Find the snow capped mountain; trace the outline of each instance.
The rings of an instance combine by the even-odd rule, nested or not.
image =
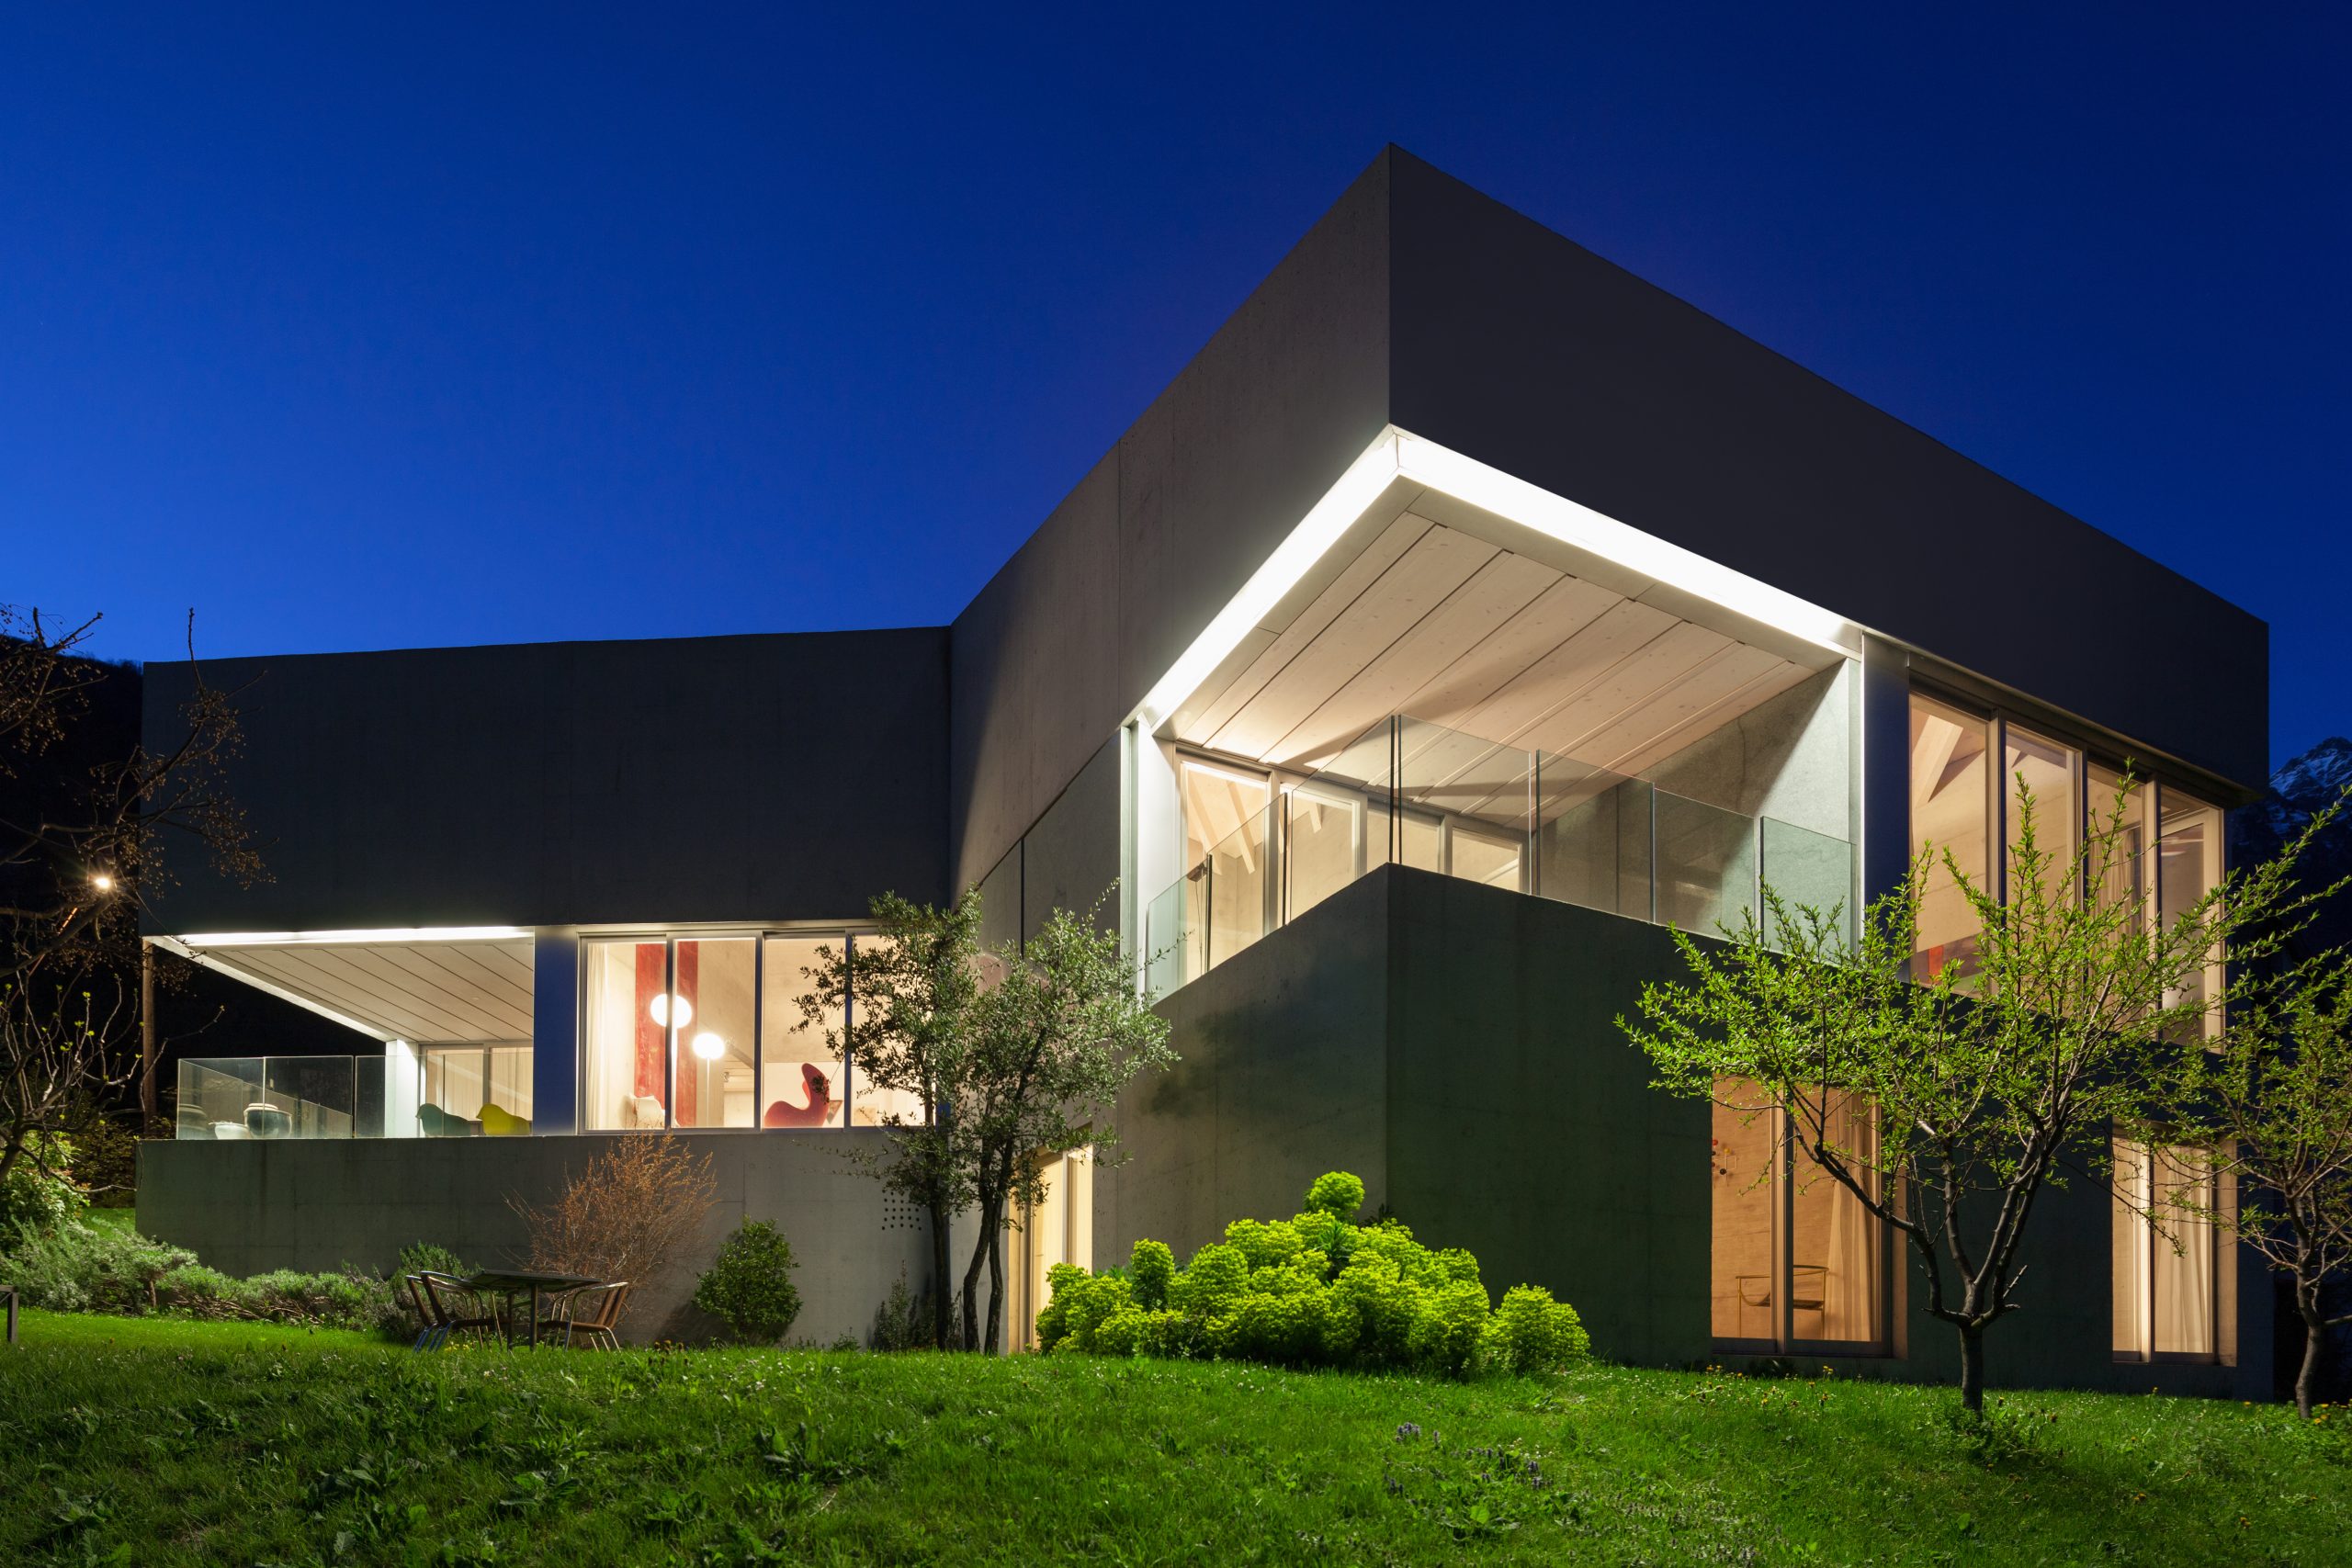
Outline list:
[[[2323,741],[2277,770],[2266,797],[2231,814],[2231,852],[2233,865],[2246,866],[2267,857],[2308,826],[2313,817],[2338,797],[2352,782],[2352,740],[2337,736]],[[2304,885],[2321,886],[2352,874],[2352,811],[2346,811],[2314,840],[2304,865]],[[2352,895],[2344,895],[2324,910],[2297,945],[2307,952],[2352,941]]]
[[[2271,799],[2266,807],[2285,808],[2298,828],[2352,784],[2352,739],[2337,737],[2322,741],[2309,751],[2281,766],[2271,779]]]

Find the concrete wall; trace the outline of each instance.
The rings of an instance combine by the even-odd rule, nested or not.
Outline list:
[[[955,621],[950,852],[957,886],[979,880],[1091,761],[1152,684],[1387,422],[1387,161],[1382,158],[1362,175]]]
[[[2267,627],[2253,616],[1700,311],[1407,153],[1389,152],[1389,415],[1396,424],[1815,602],[1873,629],[2253,788],[2267,775]],[[2118,678],[2118,647],[2129,647],[2132,679]]]
[[[1122,1262],[1138,1236],[1161,1238],[1185,1258],[1235,1218],[1288,1216],[1316,1174],[1347,1168],[1365,1179],[1370,1207],[1386,1204],[1428,1244],[1464,1246],[1480,1258],[1489,1289],[1538,1282],[1577,1306],[1603,1356],[1660,1365],[1715,1359],[1709,1327],[1709,1108],[1651,1089],[1651,1067],[1614,1024],[1635,1009],[1641,983],[1684,973],[1666,930],[1401,867],[1384,867],[1160,1002],[1182,1065],[1130,1092],[1118,1123],[1132,1159],[1097,1184],[1096,1260]],[[2237,1258],[2233,1365],[2115,1364],[2110,1355],[2109,1206],[2102,1186],[2079,1178],[2041,1194],[2026,1245],[2021,1308],[1988,1337],[1988,1373],[1996,1385],[2077,1386],[2267,1399],[2270,1385],[2270,1295],[2257,1268]],[[1923,1279],[1905,1251],[1896,1309],[1896,1357],[1838,1358],[1851,1375],[1950,1380],[1958,1369],[1953,1331],[1928,1316]]]
[[[517,646],[223,660],[206,665],[208,680],[239,693],[247,745],[231,782],[263,847],[271,881],[242,889],[182,859],[149,925],[163,931],[854,918],[880,890],[936,898],[945,890],[946,632],[921,630]],[[155,666],[145,685],[152,732],[187,691],[186,668]]]
[[[448,1247],[477,1267],[518,1263],[527,1238],[507,1196],[545,1205],[616,1135],[562,1138],[305,1141],[229,1143],[153,1141],[140,1145],[140,1227],[144,1234],[193,1249],[205,1263],[238,1276],[282,1267],[321,1271],[345,1264],[389,1272],[402,1247],[425,1239]],[[786,1135],[677,1134],[693,1154],[711,1156],[718,1201],[669,1273],[633,1296],[625,1338],[702,1338],[716,1327],[688,1304],[698,1271],[707,1267],[726,1235],[746,1217],[775,1223],[794,1248],[802,1309],[790,1337],[821,1345],[847,1333],[865,1342],[875,1313],[903,1269],[911,1289],[923,1285],[929,1268],[926,1222],[842,1160],[851,1146],[879,1147],[881,1133],[854,1130]]]

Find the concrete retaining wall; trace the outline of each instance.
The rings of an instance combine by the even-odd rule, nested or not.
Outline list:
[[[141,1145],[139,1218],[142,1233],[194,1250],[205,1263],[239,1276],[283,1267],[318,1271],[346,1264],[389,1271],[402,1246],[429,1239],[485,1268],[516,1262],[525,1246],[524,1225],[505,1201],[511,1193],[545,1204],[617,1134],[568,1137],[210,1143],[159,1141]],[[688,1304],[696,1274],[709,1264],[724,1236],[746,1217],[775,1222],[793,1247],[802,1308],[790,1337],[822,1344],[849,1333],[864,1343],[876,1311],[903,1269],[911,1288],[927,1277],[927,1224],[842,1158],[853,1147],[879,1148],[883,1134],[852,1130],[788,1135],[678,1134],[695,1154],[711,1156],[718,1201],[666,1279],[644,1282],[630,1309],[627,1338],[700,1338],[716,1327]]]

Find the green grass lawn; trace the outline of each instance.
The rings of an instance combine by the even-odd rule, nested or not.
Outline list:
[[[506,1352],[472,1348],[422,1357],[350,1333],[34,1314],[0,1376],[0,1562],[548,1563],[825,1562],[1217,1563],[1262,1562],[2341,1563],[2352,1559],[2352,1448],[2338,1422],[2301,1427],[2286,1408],[2060,1393],[2000,1398],[1990,1447],[1955,1432],[1951,1393],[1880,1384],[1593,1368],[1558,1380],[1455,1385],[1405,1377],[1288,1373],[1239,1365],[799,1352]]]

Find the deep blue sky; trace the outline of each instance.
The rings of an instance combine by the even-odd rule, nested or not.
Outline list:
[[[2352,422],[2352,6],[1546,6],[1535,21],[1466,7],[1141,8],[886,14],[882,7],[663,6],[603,17],[404,7],[18,6],[0,39],[0,600],[107,614],[98,652],[167,658],[193,605],[202,650],[220,654],[933,623],[951,616],[1386,140],[1405,145],[2267,617],[2273,625],[2275,754],[2352,728],[2346,507]]]

